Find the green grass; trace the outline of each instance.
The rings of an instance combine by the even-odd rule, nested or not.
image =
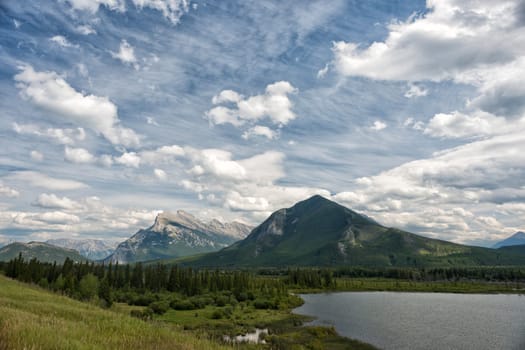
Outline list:
[[[193,334],[180,331],[170,325],[157,323],[148,323],[114,311],[102,309],[93,305],[77,301],[45,291],[39,288],[14,281],[0,275],[0,349],[127,349],[219,349],[226,348],[212,342],[198,338]]]

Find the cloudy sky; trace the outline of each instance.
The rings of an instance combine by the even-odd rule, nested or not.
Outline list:
[[[107,0],[53,0],[31,1],[3,0],[0,9],[0,243],[64,237],[92,237],[118,241],[151,224],[158,211],[184,209],[205,219],[242,220],[256,225],[272,211],[319,193],[383,223],[427,236],[463,243],[489,245],[525,227],[525,1],[480,0],[271,1]]]

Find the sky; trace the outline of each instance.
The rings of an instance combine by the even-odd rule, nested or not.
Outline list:
[[[317,193],[373,218],[383,224],[430,237],[468,244],[489,246],[525,227],[525,3],[517,0],[325,1],[56,0],[29,1],[3,0],[0,7],[0,243],[61,238],[98,238],[117,242],[152,224],[157,212],[183,209],[203,219],[237,220],[256,225],[273,212]]]

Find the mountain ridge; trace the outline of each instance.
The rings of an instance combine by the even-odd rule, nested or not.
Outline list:
[[[38,242],[32,241],[27,243],[15,242],[8,244],[0,249],[0,261],[8,261],[17,257],[21,253],[23,258],[27,260],[34,258],[43,262],[52,262],[63,263],[67,257],[68,258],[74,261],[87,261],[88,259],[81,255],[78,251],[53,245],[45,242]]]
[[[480,265],[492,265],[511,264],[515,262],[525,265],[525,256],[508,254],[487,248],[468,246],[425,237],[394,228],[385,227],[374,220],[321,196],[317,195],[299,202],[291,207],[277,210],[251,232],[245,239],[219,251],[196,257],[185,258],[178,260],[183,264],[206,267],[248,266],[268,267],[291,266],[396,266],[402,267]]]
[[[179,257],[219,250],[246,236],[252,230],[250,226],[238,222],[224,223],[215,219],[208,222],[204,222],[187,212],[180,210],[176,212],[163,212],[158,214],[153,225],[145,229],[141,229],[132,236],[118,245],[114,252],[102,261],[125,263]]]
[[[493,245],[493,248],[497,249],[498,248],[509,246],[521,245],[525,245],[525,232],[519,231],[517,232],[511,236],[501,241],[500,241]]]

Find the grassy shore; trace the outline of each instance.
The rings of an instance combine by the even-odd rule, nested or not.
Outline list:
[[[169,325],[147,322],[116,312],[102,309],[96,306],[81,302],[12,280],[0,275],[0,350],[33,349],[158,349],[220,349],[227,348],[213,342],[196,338],[195,334],[176,331]]]
[[[408,292],[430,292],[453,293],[470,293],[495,294],[499,293],[508,294],[525,294],[525,283],[507,282],[462,281],[452,282],[454,281],[418,281],[378,278],[339,278],[335,280],[335,286],[328,289],[313,289],[303,288],[291,289],[295,293],[299,293],[303,294],[310,293],[315,293],[331,291],[335,292],[350,291],[385,291]]]

